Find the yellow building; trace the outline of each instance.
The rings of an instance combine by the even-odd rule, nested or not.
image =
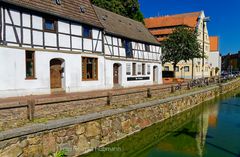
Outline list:
[[[209,77],[210,75],[211,67],[209,61],[209,57],[210,47],[208,31],[207,26],[205,19],[206,19],[205,15],[203,11],[199,12],[180,14],[167,16],[155,17],[148,18],[144,20],[146,25],[146,26],[149,30],[158,40],[161,43],[168,35],[172,33],[175,28],[179,26],[184,26],[195,29],[198,33],[198,40],[201,45],[203,50],[203,42],[204,44],[204,50],[206,58],[204,59],[194,59],[192,62],[191,60],[186,62],[182,61],[177,64],[176,73],[176,77],[178,78],[193,79],[204,77]],[[172,63],[166,63],[163,69],[166,71],[173,71],[173,67]]]

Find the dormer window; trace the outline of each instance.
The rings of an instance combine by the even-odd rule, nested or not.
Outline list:
[[[45,31],[56,32],[57,29],[56,24],[57,23],[56,20],[55,20],[51,18],[45,18],[44,21],[43,26],[44,24],[44,29]]]
[[[86,38],[92,38],[92,28],[88,26],[83,26],[83,37]]]
[[[61,5],[61,0],[55,0],[55,2],[57,5]]]
[[[85,13],[85,7],[84,6],[80,6],[79,10],[80,8],[80,13]]]

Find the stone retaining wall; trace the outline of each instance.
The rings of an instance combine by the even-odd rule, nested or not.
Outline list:
[[[111,105],[107,105],[107,97],[97,98],[92,98],[90,97],[82,100],[72,101],[67,101],[66,102],[64,98],[62,103],[54,103],[62,100],[62,97],[59,101],[59,98],[55,99],[51,99],[35,100],[36,103],[47,103],[42,105],[35,105],[34,116],[35,122],[45,122],[51,120],[59,119],[68,117],[72,117],[91,113],[103,111],[107,109],[119,108],[130,105],[140,103],[144,101],[148,101],[146,88],[145,90],[141,89],[142,90],[130,91],[129,93],[125,93],[113,96],[111,101]],[[23,126],[32,122],[28,120],[27,103],[25,102],[20,105],[25,105],[25,107],[8,109],[4,110],[0,110],[0,131],[4,131],[15,128]],[[172,94],[170,88],[162,89],[152,88],[151,94],[154,99],[159,99],[164,98]],[[182,93],[187,92],[186,87],[180,91],[178,91],[174,94],[178,94]],[[19,104],[10,104],[17,106]],[[4,105],[7,106],[9,105]]]
[[[112,109],[77,117],[51,121],[44,124],[37,124],[16,129],[0,132],[0,157],[23,157],[46,156],[51,152],[59,151],[64,149],[68,150],[69,156],[76,156],[88,152],[97,147],[101,147],[123,138],[136,132],[138,132],[147,127],[164,120],[189,109],[205,101],[213,98],[219,95],[221,90],[224,92],[240,87],[240,80],[236,80],[218,87],[220,86],[209,87],[205,89],[169,98],[142,103],[135,105],[131,105],[124,108]]]

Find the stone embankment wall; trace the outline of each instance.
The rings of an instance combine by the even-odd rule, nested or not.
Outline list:
[[[99,112],[77,117],[51,121],[44,124],[36,124],[23,127],[2,132],[0,132],[0,157],[21,157],[44,156],[48,156],[49,152],[54,152],[65,149],[67,150],[69,156],[76,156],[90,151],[95,148],[104,146],[141,130],[147,127],[171,117],[177,114],[192,108],[207,100],[209,100],[217,96],[222,92],[223,93],[240,87],[240,79],[218,86],[206,87],[205,89],[163,99],[127,106],[123,108],[104,110],[106,111]]]
[[[120,107],[135,104],[140,103],[144,101],[149,101],[148,94],[146,88],[141,89],[133,89],[128,91],[118,92],[112,93],[111,101],[111,105],[108,104],[108,93],[104,93],[96,96],[82,96],[81,94],[69,97],[49,98],[38,99],[33,97],[26,98],[29,100],[35,100],[34,115],[34,120],[38,122],[45,122],[49,120],[52,120],[67,117],[72,117],[97,112],[103,111],[107,109],[120,108]],[[28,116],[28,101],[22,101],[20,102],[12,102],[8,103],[0,104],[0,131],[3,131],[23,126],[30,122]],[[156,86],[157,87],[149,87],[151,94],[152,98],[156,99],[160,99],[165,98],[172,94],[170,86],[164,89],[160,87]],[[180,94],[188,91],[185,85],[182,89],[175,92],[174,94]],[[1,111],[1,107],[7,108]]]

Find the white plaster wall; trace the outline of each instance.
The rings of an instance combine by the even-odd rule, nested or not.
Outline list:
[[[70,36],[68,35],[59,34],[59,45],[60,47],[64,47],[69,48],[70,46]]]
[[[78,37],[72,37],[72,48],[78,49],[82,49],[82,38]]]
[[[105,70],[106,68],[106,87],[108,88],[112,88],[114,87],[113,80],[113,65],[116,63],[121,64],[121,75],[120,73],[121,78],[120,80],[121,84],[120,85],[124,87],[132,87],[137,86],[150,85],[154,84],[153,81],[153,66],[158,66],[158,70],[157,81],[158,84],[162,84],[162,66],[158,63],[150,63],[146,62],[145,64],[146,68],[145,67],[146,72],[146,75],[140,75],[132,76],[132,74],[130,75],[126,75],[126,66],[127,64],[131,64],[131,67],[133,62],[129,61],[118,61],[106,59],[105,62],[106,62],[105,66],[106,64]],[[148,76],[150,77],[150,80],[132,81],[127,81],[127,77],[143,77],[141,76],[146,77],[144,76]],[[147,65],[150,65],[151,69],[150,67],[151,74],[149,75],[147,73]],[[141,64],[142,66],[142,62],[135,62],[133,63]],[[138,70],[139,69],[136,69],[136,73]],[[137,65],[136,67],[138,67]],[[132,70],[132,67],[131,68]]]
[[[57,37],[55,33],[49,33],[45,32],[44,34],[45,36],[44,41],[45,39],[45,45],[48,46],[56,47],[57,45]]]
[[[8,32],[8,35],[6,36],[6,40],[12,42],[16,42],[15,33],[14,35],[13,27],[11,26],[6,26],[6,32]]]
[[[33,15],[32,17],[33,27],[33,28],[41,30],[43,30],[43,21],[42,17]]]
[[[25,13],[22,14],[23,26],[26,27],[30,28],[31,26],[30,19],[30,15]]]
[[[37,31],[33,31],[33,44],[36,45],[43,45],[43,32]]]
[[[215,68],[216,67],[218,67],[221,71],[221,57],[219,52],[217,51],[213,52],[210,52],[209,57],[209,63],[213,65],[211,66]]]
[[[26,44],[31,44],[31,33],[30,29],[23,29],[23,43]]]
[[[102,52],[102,41],[98,40],[93,40],[93,45],[94,47],[93,48],[95,52],[95,48],[97,52]]]
[[[35,51],[35,74],[36,79],[32,80],[26,80],[25,63],[25,50],[20,49],[6,48],[1,47],[0,50],[0,97],[6,97],[21,96],[33,94],[33,95],[44,94],[50,94],[50,60],[56,58],[60,58],[65,60],[65,84],[62,86],[65,87],[66,92],[73,92],[94,90],[101,89],[105,89],[104,56],[98,56],[90,54],[86,55],[80,54],[73,54],[52,52],[42,51]],[[82,74],[81,57],[83,56],[94,57],[98,57],[98,80],[94,81],[82,81]]]
[[[83,44],[84,48],[83,46],[84,50],[88,50],[91,51],[93,46],[92,41],[91,39],[83,39]]]
[[[77,24],[71,24],[71,33],[74,35],[82,36],[82,26],[81,26]]]
[[[103,56],[98,56],[90,54],[86,55],[82,54],[81,57],[76,57],[75,55],[76,58],[80,59],[75,67],[78,67],[77,71],[75,71],[75,78],[74,80],[71,74],[71,79],[66,79],[70,82],[66,83],[68,85],[69,89],[67,89],[67,92],[72,92],[85,91],[89,91],[102,89],[106,89],[105,82],[105,72],[104,68],[105,60]],[[81,63],[82,65],[82,60],[81,58],[82,56],[89,57],[93,57],[98,58],[98,80],[90,81],[83,81],[82,78],[82,68]],[[69,68],[72,68],[72,65],[71,64],[68,65],[71,65]]]
[[[70,34],[70,26],[69,22],[65,21],[63,21],[59,20],[58,23],[58,31],[62,33],[65,33]]]
[[[102,31],[96,28],[92,28],[92,35],[93,39],[82,39],[82,25],[79,23],[73,23],[67,20],[57,19],[58,29],[59,33],[69,34],[67,35],[59,34],[59,46],[62,47],[61,50],[70,50],[71,45],[70,44],[70,35],[72,35],[72,46],[73,50],[79,50],[83,49],[89,52],[95,51],[95,47],[97,52],[102,52]],[[23,47],[29,47],[33,39],[33,48],[43,48],[44,45],[48,48],[46,49],[52,49],[56,50],[58,45],[57,44],[57,37],[56,33],[52,32],[43,32],[43,22],[44,18],[40,15],[38,15],[26,11],[22,15],[22,22],[23,26],[28,28],[23,28],[23,32],[21,35],[21,29],[17,27],[17,35],[20,40],[23,33]],[[20,21],[21,17],[20,11],[16,10],[10,9],[10,14],[13,19],[13,24],[8,12],[5,8],[5,16],[7,24],[12,24],[19,26],[22,25]],[[6,26],[6,41],[11,43],[7,43],[8,46],[19,46],[12,26]],[[31,40],[31,34],[30,30],[31,24],[31,19],[32,17],[33,38]],[[98,43],[97,40],[101,40]],[[82,41],[83,43],[84,46],[82,46]],[[45,45],[43,41],[45,41]],[[3,13],[3,8],[2,11]],[[43,38],[44,35],[44,39]]]
[[[102,39],[102,34],[99,30],[95,29],[92,29],[92,33],[93,37],[92,35],[93,39]]]

